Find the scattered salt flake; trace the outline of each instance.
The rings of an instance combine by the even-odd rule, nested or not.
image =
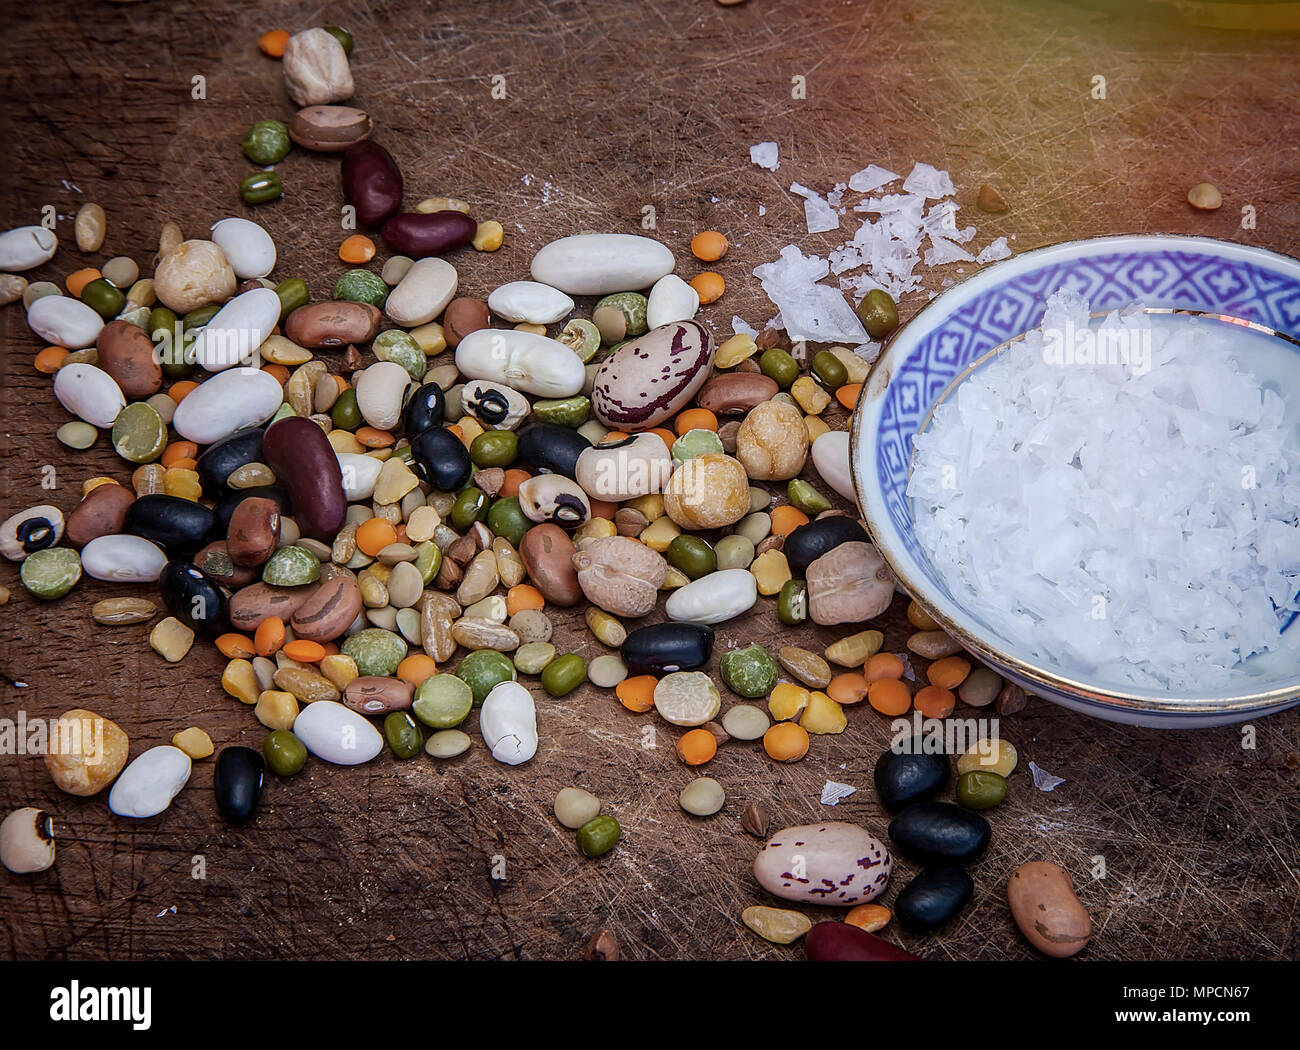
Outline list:
[[[829,263],[817,255],[804,256],[795,245],[787,245],[777,260],[756,267],[753,272],[759,279],[766,293],[779,310],[785,331],[794,340],[860,344],[868,341],[862,322],[839,290],[816,282],[829,274]]]
[[[758,211],[759,217],[765,216],[766,212],[766,208],[765,205],[760,204]]]
[[[776,142],[763,142],[750,147],[750,162],[767,170],[775,171],[779,166],[779,149]]]
[[[936,199],[953,195],[955,189],[948,172],[936,168],[922,162],[917,162],[903,184],[903,190],[907,193],[916,193],[931,199]]]
[[[1058,786],[1066,782],[1065,778],[1055,776],[1040,767],[1032,760],[1029,764],[1033,777],[1033,781],[1036,788],[1045,792],[1051,792]]]
[[[1002,236],[992,242],[977,254],[976,261],[981,265],[1011,257],[1012,253],[1009,247],[1007,237]]]
[[[906,652],[900,652],[896,654],[899,658],[903,665],[903,678],[908,681],[916,681],[916,674],[909,656]]]
[[[747,323],[738,315],[733,315],[732,322],[732,329],[734,334],[742,334],[747,335],[752,338],[756,338],[759,333]]]
[[[855,192],[864,193],[870,193],[899,178],[897,174],[873,163],[849,177],[848,187]]]
[[[857,792],[856,788],[846,784],[830,781],[826,781],[821,796],[821,804],[829,806],[835,806],[842,800]]]
[[[924,259],[925,265],[929,267],[960,261],[976,261],[974,256],[958,244],[943,237],[939,237],[932,234],[931,239],[932,247],[925,252]]]

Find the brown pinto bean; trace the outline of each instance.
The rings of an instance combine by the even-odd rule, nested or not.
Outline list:
[[[316,585],[292,617],[291,625],[296,637],[319,642],[331,641],[343,634],[361,612],[363,603],[359,585],[353,576],[345,572],[340,572]]]
[[[376,336],[383,314],[371,304],[348,301],[325,301],[302,306],[290,313],[284,327],[286,338],[300,346],[318,348],[368,343]]]
[[[341,152],[356,143],[369,138],[373,125],[371,117],[363,111],[354,107],[339,105],[317,105],[299,110],[290,121],[289,134],[293,141],[304,148],[322,152]]]
[[[138,326],[123,320],[114,320],[104,327],[97,338],[98,366],[114,379],[128,399],[141,399],[149,397],[160,389],[162,381],[161,365],[155,354],[154,345],[148,333]]]
[[[401,205],[403,185],[402,177],[396,163],[388,151],[373,141],[368,139],[349,146],[344,154],[341,173],[344,200],[356,209],[356,217],[362,225],[371,227],[381,225],[398,211]]]
[[[265,620],[274,616],[288,622],[310,594],[308,588],[291,588],[277,587],[262,583],[255,583],[236,592],[231,598],[229,604],[229,618],[232,629],[243,632],[253,632]]]
[[[398,678],[377,676],[363,676],[355,679],[346,686],[343,696],[343,703],[353,710],[365,715],[374,715],[409,709],[413,702],[413,688],[411,684]]]
[[[572,558],[575,548],[571,538],[557,525],[543,522],[529,530],[521,541],[519,552],[529,576],[550,604],[565,607],[576,605],[583,597]]]
[[[228,554],[237,566],[251,567],[263,564],[276,549],[280,532],[280,507],[274,500],[262,497],[247,497],[239,503],[232,514],[227,532]]]
[[[400,213],[387,220],[381,230],[383,238],[394,251],[416,259],[441,254],[469,243],[477,232],[477,223],[470,216],[454,211],[441,211],[432,213]]]
[[[264,461],[289,490],[295,519],[303,535],[331,543],[344,522],[347,506],[338,458],[321,427],[310,419],[302,417],[287,417],[272,424],[264,433],[262,451]]]
[[[134,491],[120,484],[102,484],[95,487],[68,516],[65,528],[65,536],[72,545],[80,547],[100,536],[119,534],[123,529],[128,510],[136,498]]]
[[[491,322],[489,309],[486,303],[473,298],[461,297],[453,300],[446,308],[443,318],[443,329],[446,342],[453,349],[457,347],[462,339],[472,332],[488,328]]]
[[[698,405],[719,415],[744,413],[775,396],[780,388],[775,381],[763,374],[730,372],[716,376],[708,381],[697,396]]]

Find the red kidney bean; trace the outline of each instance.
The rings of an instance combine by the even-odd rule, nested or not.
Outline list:
[[[261,497],[249,497],[240,502],[233,513],[228,528],[228,553],[236,566],[251,567],[263,564],[276,549],[280,531],[280,509],[274,500]]]
[[[416,258],[439,255],[470,242],[477,231],[477,223],[469,216],[457,211],[442,211],[431,213],[404,213],[395,215],[384,223],[381,232],[384,239],[395,252]]]
[[[815,924],[805,937],[804,946],[809,959],[815,961],[919,961],[918,957],[895,945],[846,922],[828,921]]]
[[[400,209],[403,189],[402,177],[396,163],[386,149],[371,140],[364,140],[351,146],[345,151],[342,163],[342,187],[345,201],[356,209],[357,219],[363,226],[380,226]]]
[[[347,505],[338,458],[320,426],[306,417],[287,417],[274,423],[266,430],[263,440],[263,460],[288,487],[293,507],[294,517],[303,535],[330,543],[344,522]]]

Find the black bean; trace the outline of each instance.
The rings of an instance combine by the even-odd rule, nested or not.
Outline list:
[[[226,481],[230,474],[237,468],[261,459],[263,429],[259,427],[249,427],[237,431],[233,434],[211,445],[198,457],[196,469],[199,474],[204,494],[214,498],[228,491]]]
[[[714,632],[711,627],[699,624],[666,622],[638,628],[629,633],[621,648],[621,657],[632,674],[661,674],[697,668],[707,663],[711,655],[714,641]]]
[[[187,499],[160,494],[149,494],[137,498],[127,510],[123,531],[146,538],[163,548],[169,555],[193,553],[206,543],[214,529],[216,519],[213,510]]]
[[[218,809],[227,820],[233,822],[245,821],[252,816],[259,802],[264,782],[265,760],[259,752],[245,746],[231,746],[222,750],[218,756],[215,765],[213,783]]]
[[[164,602],[171,614],[198,634],[208,637],[215,637],[230,630],[227,598],[221,588],[197,566],[187,561],[169,561],[164,567],[159,579],[159,588]]]
[[[920,801],[907,806],[889,824],[889,836],[900,852],[923,864],[970,863],[987,848],[991,832],[989,822],[978,814],[948,802]]]
[[[430,382],[419,387],[411,397],[406,407],[404,417],[404,429],[408,438],[415,436],[432,427],[441,426],[445,415],[445,395],[439,383]]]
[[[581,453],[592,446],[586,438],[575,430],[557,424],[536,423],[525,427],[518,432],[517,445],[517,457],[519,461],[540,470],[556,473],[572,479],[576,478],[576,464]]]
[[[910,803],[933,796],[946,784],[949,774],[949,760],[945,754],[920,754],[923,737],[918,736],[902,746],[907,750],[888,750],[881,755],[874,766],[874,782],[878,796],[887,809],[895,812]]]
[[[839,545],[849,542],[871,542],[863,526],[855,519],[841,514],[814,520],[797,528],[786,536],[782,549],[795,577],[802,577],[811,563]]]
[[[464,444],[454,433],[440,426],[432,426],[415,435],[411,440],[412,465],[419,476],[436,490],[450,492],[460,489],[470,478],[473,468],[469,453]]]
[[[914,877],[899,893],[895,901],[894,911],[903,927],[912,931],[923,932],[935,929],[955,917],[969,901],[973,893],[974,885],[968,873],[959,866],[950,865],[934,868],[927,868]]]

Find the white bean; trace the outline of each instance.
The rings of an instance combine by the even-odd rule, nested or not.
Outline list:
[[[217,372],[249,361],[278,323],[282,304],[275,291],[265,288],[256,288],[238,295],[223,306],[199,332],[193,346],[194,359],[207,371]]]
[[[570,236],[551,242],[538,251],[530,265],[533,279],[572,295],[603,295],[615,292],[647,288],[675,269],[675,261],[671,251],[658,241],[637,235],[592,233]]]
[[[211,227],[211,240],[221,248],[235,273],[240,279],[261,278],[271,273],[276,263],[277,253],[275,243],[267,231],[255,222],[240,217],[230,217],[219,221]]]
[[[145,751],[127,766],[114,783],[109,796],[109,808],[116,815],[137,818],[148,818],[163,812],[188,781],[192,769],[190,757],[174,746],[160,745]]]
[[[675,322],[694,319],[699,307],[699,295],[690,285],[675,274],[668,274],[657,281],[648,296],[647,311],[647,326],[652,329]]]
[[[58,239],[52,231],[40,226],[23,226],[0,233],[0,271],[24,271],[38,266],[52,258],[58,247]]]
[[[530,692],[517,682],[507,681],[497,685],[488,694],[480,710],[479,727],[485,742],[491,750],[493,758],[505,764],[518,765],[528,761],[536,754],[538,743],[535,703]]]
[[[672,592],[665,606],[665,611],[670,620],[714,624],[735,618],[752,608],[757,600],[757,585],[755,577],[749,570],[736,568],[717,571],[700,578]]]
[[[95,310],[80,300],[60,295],[47,295],[34,301],[27,313],[27,321],[32,330],[47,342],[70,350],[83,349],[93,345],[103,327],[103,320]]]
[[[487,303],[492,312],[505,320],[515,323],[552,324],[566,317],[576,308],[573,299],[551,286],[531,281],[515,281],[500,286],[489,295]]]
[[[283,391],[275,377],[266,371],[247,368],[239,368],[218,373],[203,382],[177,406],[172,423],[174,430],[183,437],[201,444],[210,444],[245,426],[259,424],[270,418],[282,403]]]
[[[96,579],[118,582],[156,582],[167,562],[167,556],[158,546],[143,537],[127,534],[116,534],[97,537],[86,544],[80,553],[84,572]]]
[[[441,258],[429,257],[413,263],[390,293],[384,305],[384,312],[399,326],[409,328],[417,327],[431,321],[443,312],[454,296],[458,287],[458,273],[452,265]]]
[[[465,336],[456,349],[455,360],[461,374],[470,379],[487,379],[542,398],[562,398],[578,394],[583,388],[588,376],[583,362],[568,346],[548,337],[518,330],[482,329]]]
[[[369,425],[381,430],[391,430],[400,421],[406,388],[412,382],[410,374],[402,366],[390,361],[380,361],[369,366],[362,372],[355,385],[357,403],[360,413]]]
[[[64,408],[93,426],[103,428],[110,427],[127,401],[115,380],[107,373],[95,366],[83,363],[62,366],[56,374],[54,382],[54,396]]]

